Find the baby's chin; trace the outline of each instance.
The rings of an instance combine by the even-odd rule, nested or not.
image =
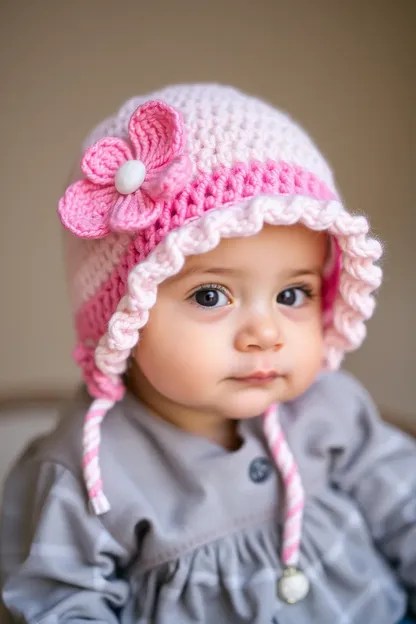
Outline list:
[[[240,396],[234,396],[229,398],[226,405],[219,406],[222,414],[224,418],[236,420],[243,420],[258,416],[264,413],[271,404],[290,400],[285,398],[286,393],[278,392],[261,392],[254,390],[245,392]]]
[[[239,389],[233,392],[229,392],[227,398],[222,401],[218,405],[219,411],[221,411],[224,417],[237,420],[251,418],[263,414],[269,406],[275,403],[283,403],[291,401],[302,395],[313,382],[309,379],[280,378],[268,387],[247,387]]]

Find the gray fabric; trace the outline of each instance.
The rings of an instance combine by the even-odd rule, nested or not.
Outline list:
[[[324,374],[304,396],[282,407],[281,421],[299,466],[307,495],[302,543],[301,565],[311,582],[311,590],[305,601],[288,607],[276,596],[276,582],[281,572],[279,553],[283,504],[280,480],[275,469],[267,470],[267,462],[252,462],[268,456],[259,417],[239,423],[243,444],[239,450],[229,453],[208,440],[188,434],[149,414],[130,394],[109,413],[103,424],[101,458],[104,487],[113,509],[99,519],[89,512],[80,472],[82,420],[89,400],[84,395],[71,405],[54,433],[32,444],[15,466],[5,486],[0,538],[3,599],[13,613],[27,623],[47,624],[93,622],[132,624],[240,623],[261,624],[396,624],[404,614],[408,597],[416,611],[416,444],[410,438],[381,422],[368,396],[358,383],[345,373]]]

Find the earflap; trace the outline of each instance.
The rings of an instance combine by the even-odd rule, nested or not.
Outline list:
[[[339,290],[342,267],[342,253],[336,238],[332,235],[329,235],[329,245],[327,261],[324,268],[322,290],[322,304],[323,324],[324,330],[333,323],[334,306],[335,302]]]

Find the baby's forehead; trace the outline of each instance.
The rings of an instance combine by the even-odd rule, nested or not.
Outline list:
[[[288,226],[281,226],[265,225],[259,232],[250,236],[226,238],[221,239],[215,248],[207,252],[187,257],[178,277],[186,277],[193,274],[208,272],[238,276],[252,272],[287,270],[288,268],[319,271],[323,267],[328,256],[329,242],[329,235],[324,232],[316,232],[300,225]]]

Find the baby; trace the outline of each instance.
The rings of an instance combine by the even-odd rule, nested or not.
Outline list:
[[[214,85],[178,85],[130,101],[97,128],[85,142],[80,171],[59,202],[59,216],[65,228],[69,283],[78,343],[74,353],[86,384],[64,412],[56,430],[28,446],[6,481],[0,535],[3,602],[16,621],[40,624],[184,624],[198,622],[210,624],[397,624],[416,614],[416,443],[382,421],[366,391],[349,375],[336,371],[346,353],[361,346],[374,308],[373,293],[381,283],[380,244],[370,237],[366,218],[349,214],[338,195],[330,168],[308,136],[287,116],[267,104],[231,88]]]

